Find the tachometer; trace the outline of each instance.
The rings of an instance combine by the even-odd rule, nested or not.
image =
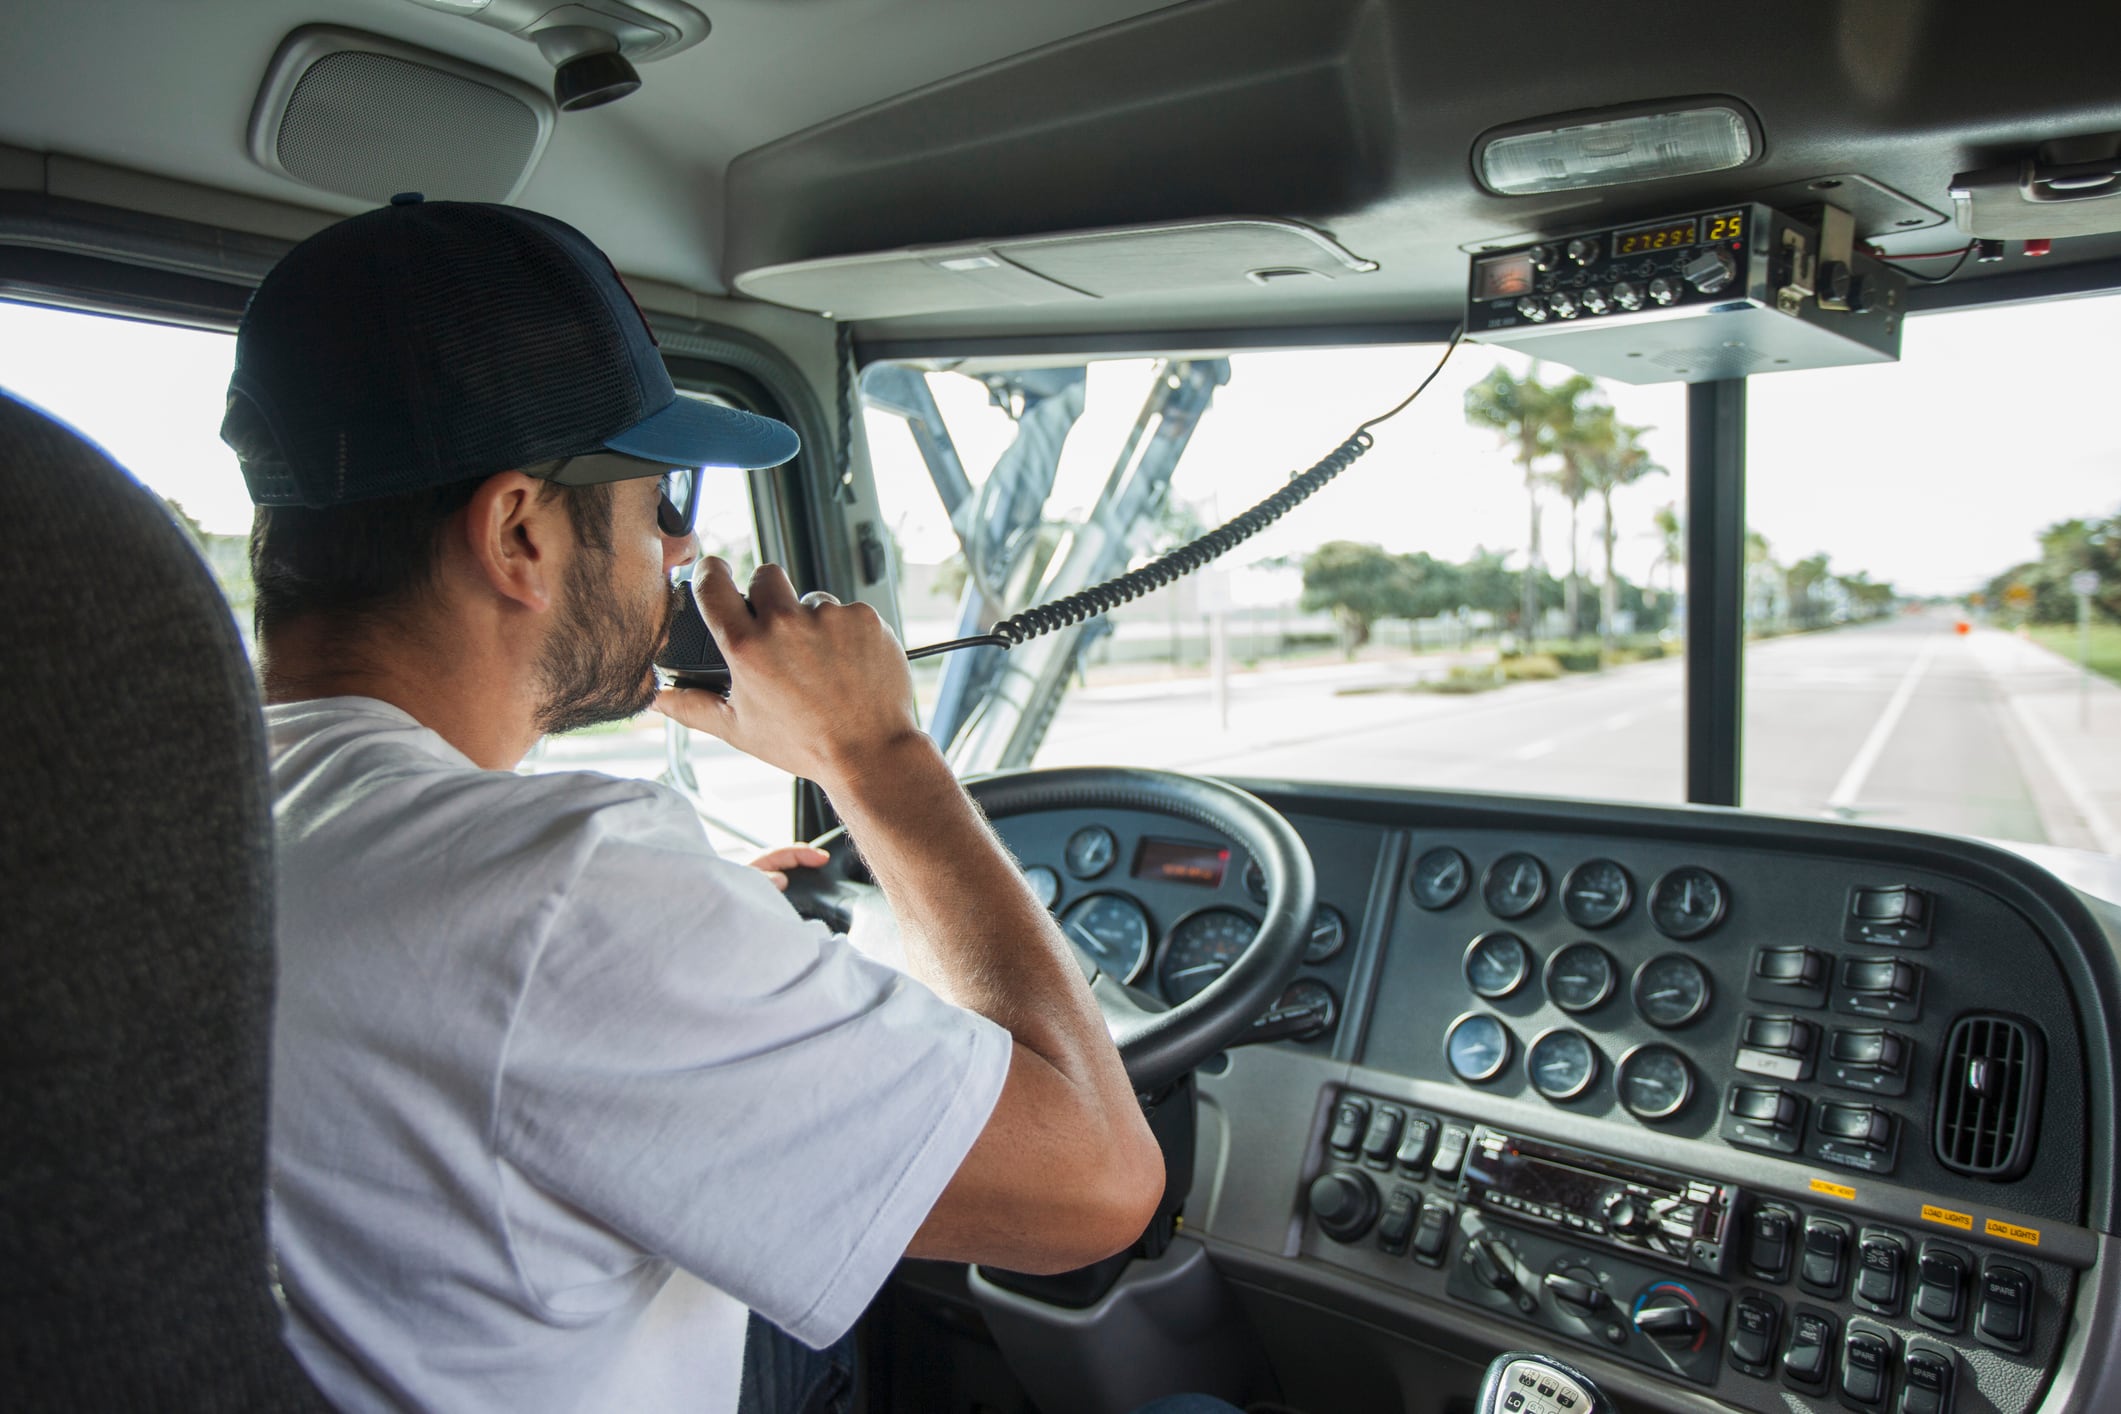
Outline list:
[[[1258,930],[1258,921],[1234,910],[1220,907],[1201,910],[1181,920],[1170,932],[1158,970],[1159,987],[1165,999],[1175,1005],[1192,998],[1218,978],[1252,942]]]
[[[1446,1035],[1446,1053],[1450,1067],[1460,1078],[1476,1084],[1491,1080],[1502,1071],[1509,1061],[1511,1049],[1510,1033],[1497,1018],[1483,1013],[1470,1013],[1458,1019]]]
[[[1599,1069],[1599,1053],[1587,1037],[1578,1031],[1562,1029],[1543,1032],[1527,1049],[1527,1072],[1532,1085],[1542,1095],[1552,1101],[1567,1101],[1581,1096],[1596,1079]]]
[[[1134,980],[1146,962],[1152,938],[1151,922],[1141,904],[1122,894],[1104,893],[1090,895],[1075,902],[1061,916],[1063,931],[1073,945],[1101,971],[1125,983]]]

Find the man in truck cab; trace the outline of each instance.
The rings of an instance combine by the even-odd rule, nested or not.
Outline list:
[[[1160,1154],[1067,944],[920,728],[900,646],[869,606],[798,594],[772,565],[741,591],[719,560],[702,561],[693,592],[734,674],[730,694],[657,693],[652,667],[676,606],[670,572],[691,560],[698,477],[789,461],[798,444],[782,424],[677,394],[643,320],[604,255],[570,226],[513,208],[406,199],[330,227],[289,254],[256,291],[240,330],[224,428],[258,507],[251,545],[277,822],[279,991],[273,1063],[272,1224],[294,1350],[341,1409],[714,1411],[736,1408],[748,1309],[814,1348],[843,1335],[903,1254],[1056,1272],[1102,1258],[1137,1239],[1164,1186]],[[873,962],[790,909],[763,873],[718,859],[687,802],[662,786],[589,774],[515,775],[541,734],[632,716],[648,706],[822,786],[856,837],[902,928],[911,975]]]

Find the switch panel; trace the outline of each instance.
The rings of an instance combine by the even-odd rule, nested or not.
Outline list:
[[[1826,1004],[1831,975],[1829,959],[1825,953],[1809,947],[1773,947],[1756,950],[1747,985],[1747,998],[1777,1006],[1816,1009]]]
[[[1379,1249],[1390,1255],[1406,1254],[1416,1220],[1418,1194],[1415,1190],[1398,1186],[1387,1201],[1376,1229]]]
[[[1907,1238],[1891,1229],[1864,1227],[1858,1235],[1854,1301],[1860,1306],[1883,1315],[1898,1315],[1905,1290],[1908,1253]]]
[[[1942,1332],[1957,1333],[1963,1325],[1970,1260],[1968,1253],[1950,1244],[1928,1240],[1922,1242],[1916,1266],[1911,1312],[1917,1323]]]
[[[1336,1156],[1349,1159],[1354,1158],[1367,1128],[1370,1112],[1370,1102],[1359,1097],[1344,1096],[1336,1106],[1327,1145]]]
[[[1891,1113],[1872,1105],[1841,1102],[1822,1102],[1816,1107],[1813,1136],[1808,1152],[1822,1161],[1875,1174],[1890,1174],[1896,1166],[1900,1124]]]
[[[1896,1414],[1952,1414],[1958,1357],[1948,1346],[1919,1337],[1908,1339],[1904,1358],[1902,1391]]]
[[[1748,1290],[1741,1292],[1733,1308],[1726,1346],[1726,1356],[1732,1367],[1752,1376],[1764,1378],[1772,1375],[1782,1318],[1782,1302],[1768,1293]]]
[[[1417,1260],[1432,1266],[1441,1266],[1447,1249],[1455,1208],[1448,1202],[1432,1198],[1422,1204],[1413,1236],[1413,1254]]]
[[[1804,1127],[1805,1101],[1793,1093],[1774,1086],[1735,1085],[1731,1089],[1721,1127],[1722,1136],[1731,1143],[1782,1153],[1795,1153],[1799,1149]]]
[[[1463,1125],[1445,1124],[1442,1129],[1431,1167],[1436,1178],[1445,1180],[1456,1179],[1463,1164],[1471,1141],[1471,1131]]]
[[[1779,1283],[1787,1279],[1797,1232],[1798,1214],[1792,1209],[1781,1204],[1764,1202],[1756,1205],[1749,1215],[1747,1225],[1747,1268],[1758,1279]]]
[[[1852,887],[1844,923],[1844,940],[1853,944],[1922,948],[1929,946],[1935,906],[1935,897],[1923,890],[1903,885]]]
[[[1889,1097],[1905,1095],[1908,1086],[1914,1051],[1913,1041],[1900,1032],[1886,1028],[1836,1028],[1830,1032],[1820,1078],[1829,1085]]]
[[[1848,1224],[1837,1219],[1813,1216],[1805,1222],[1798,1267],[1799,1282],[1806,1290],[1831,1299],[1840,1299],[1847,1279],[1849,1249],[1852,1233]]]
[[[1975,1336],[1984,1344],[2019,1355],[2029,1350],[2033,1329],[2037,1284],[2031,1273],[2015,1264],[1991,1257],[1983,1260],[1978,1286],[1978,1302],[1975,1320]]]
[[[1924,976],[1923,967],[1905,959],[1892,957],[1844,958],[1840,970],[1838,988],[1833,1000],[1834,1010],[1883,1020],[1907,1022],[1919,1020]]]
[[[1362,1144],[1362,1155],[1369,1166],[1381,1169],[1390,1169],[1406,1118],[1406,1112],[1397,1106],[1379,1105],[1367,1125]]]
[[[1842,1343],[1839,1385],[1843,1402],[1857,1409],[1881,1409],[1890,1392],[1897,1355],[1897,1339],[1889,1329],[1858,1319],[1850,1321]]]
[[[1782,1378],[1789,1385],[1808,1392],[1822,1393],[1827,1385],[1835,1353],[1838,1322],[1832,1315],[1814,1308],[1796,1307],[1791,1319],[1789,1337],[1781,1356]]]
[[[1411,1177],[1419,1178],[1427,1173],[1437,1140],[1438,1122],[1427,1115],[1415,1114],[1409,1116],[1396,1156],[1396,1161],[1401,1171]]]
[[[1740,1071],[1781,1081],[1800,1082],[1809,1080],[1813,1074],[1818,1029],[1812,1021],[1790,1016],[1748,1015],[1743,1019],[1735,1066]]]

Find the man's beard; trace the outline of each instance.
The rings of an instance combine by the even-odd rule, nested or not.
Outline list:
[[[689,591],[683,584],[667,584],[667,593],[654,603],[643,603],[630,615],[609,587],[611,556],[586,549],[571,566],[563,584],[561,615],[540,656],[539,670],[545,693],[534,722],[542,734],[556,734],[636,716],[648,708],[658,692],[652,666]]]

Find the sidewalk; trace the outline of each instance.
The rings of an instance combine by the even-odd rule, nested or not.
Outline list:
[[[2053,843],[2121,857],[2121,687],[2093,673],[2085,684],[2077,664],[2031,641],[2000,630],[1977,629],[1970,644],[1978,661],[1989,671],[2039,770],[2028,770],[2038,806]]]

